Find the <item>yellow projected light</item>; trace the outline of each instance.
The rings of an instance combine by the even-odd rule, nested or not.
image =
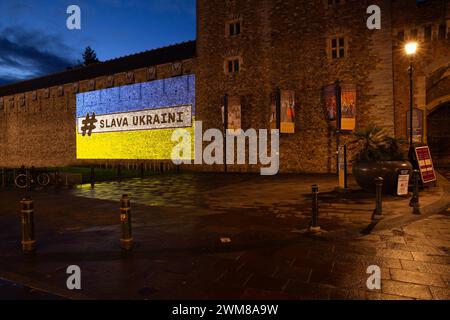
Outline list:
[[[77,133],[77,159],[146,159],[150,160],[171,159],[172,148],[180,142],[171,142],[172,133],[177,129],[162,129],[160,130],[130,131],[128,132],[113,132],[94,134],[88,137]],[[194,127],[185,129],[190,133],[192,141],[191,144],[192,147],[191,158],[181,160],[192,160],[194,153],[193,147]]]
[[[173,158],[181,160],[193,160],[195,109],[195,75],[184,75],[182,76],[123,86],[79,93],[76,97],[76,159],[91,160],[99,159],[104,160],[169,160]],[[172,141],[172,135],[179,129],[183,130],[182,141]],[[185,148],[180,151],[181,143],[191,144]],[[171,154],[175,152],[188,153],[191,149],[191,154]]]

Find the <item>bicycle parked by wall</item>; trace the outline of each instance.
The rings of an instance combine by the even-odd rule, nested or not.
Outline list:
[[[26,169],[22,167],[19,172],[14,178],[14,182],[17,188],[24,189],[37,185],[42,187],[46,187],[50,184],[51,180],[50,174],[44,169],[38,170],[33,167],[30,169]]]

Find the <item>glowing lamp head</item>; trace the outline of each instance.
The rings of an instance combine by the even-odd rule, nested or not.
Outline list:
[[[408,56],[409,54],[410,56],[415,54],[417,50],[418,46],[417,42],[410,42],[405,45],[405,50]]]

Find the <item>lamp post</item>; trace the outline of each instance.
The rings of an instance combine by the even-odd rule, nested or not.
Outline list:
[[[410,128],[409,135],[409,158],[413,163],[414,157],[413,134],[413,124],[414,98],[413,75],[413,62],[414,56],[417,50],[418,46],[417,42],[410,42],[405,45],[405,49],[406,53],[410,58],[409,74],[410,82],[410,113],[409,124]]]

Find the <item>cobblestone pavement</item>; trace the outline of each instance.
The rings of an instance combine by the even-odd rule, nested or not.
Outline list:
[[[370,218],[373,207],[373,195],[356,190],[348,194],[333,193],[334,177],[321,176],[283,177],[277,180],[256,180],[243,176],[223,180],[220,188],[213,188],[217,183],[211,174],[203,181],[197,179],[193,187],[191,177],[184,177],[179,188],[188,180],[189,197],[197,197],[192,201],[171,183],[161,181],[158,188],[142,186],[142,182],[129,182],[114,188],[98,185],[94,191],[85,189],[34,192],[38,249],[34,255],[24,256],[20,250],[19,200],[24,195],[12,190],[0,192],[0,226],[5,232],[0,233],[0,277],[41,291],[76,299],[299,299],[449,299],[450,285],[450,211],[436,212],[413,218],[407,199],[385,197],[386,220],[377,225],[372,224]],[[136,245],[133,253],[122,253],[119,247],[118,202],[111,200],[122,193],[130,193],[133,198],[133,228]],[[329,232],[314,236],[303,233],[310,220],[310,184],[316,181],[321,185],[321,226]],[[66,267],[77,264],[82,270],[82,291],[73,292],[66,289]],[[372,265],[380,266],[382,274],[382,290],[369,291],[366,286],[367,268]],[[434,188],[421,193],[423,209],[447,198],[442,188]],[[11,284],[3,287],[1,298],[11,289]],[[145,204],[145,192],[155,202]],[[30,296],[11,293],[18,298],[35,298]],[[222,243],[222,238],[229,238],[231,243]],[[139,189],[144,195],[134,195]]]

